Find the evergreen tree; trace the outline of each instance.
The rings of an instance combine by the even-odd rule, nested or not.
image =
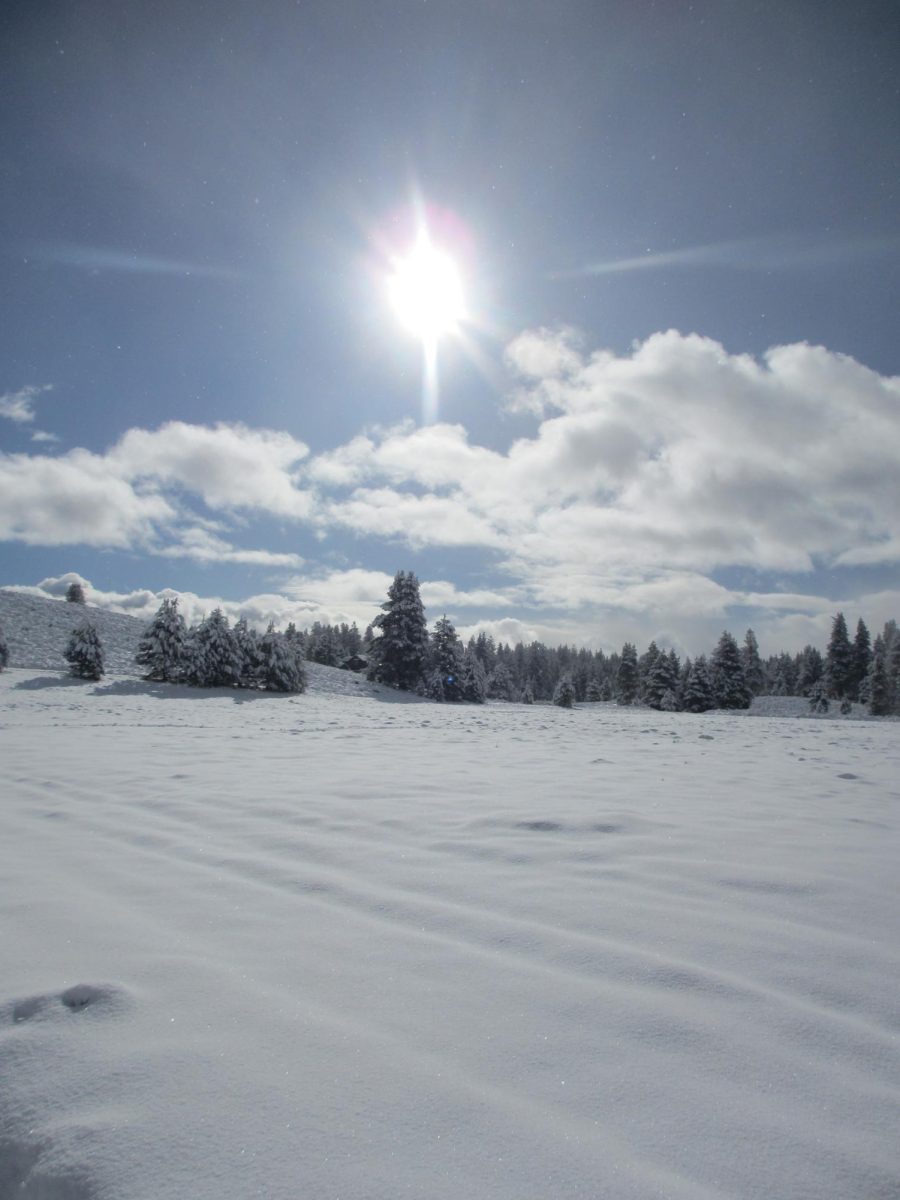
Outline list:
[[[102,648],[98,634],[93,624],[88,621],[84,621],[72,631],[65,652],[65,658],[70,664],[70,672],[73,676],[90,680],[99,680],[104,672],[104,668]]]
[[[701,654],[693,664],[685,684],[682,699],[682,706],[685,711],[695,713],[701,713],[709,710],[715,706],[715,701],[705,658]]]
[[[745,680],[739,651],[736,641],[728,631],[724,631],[713,654],[711,662],[710,678],[716,707],[730,709],[748,708],[750,704],[751,696]]]
[[[825,672],[828,693],[837,698],[843,698],[849,691],[852,686],[854,673],[854,660],[853,649],[849,640],[846,622],[842,612],[838,612],[833,620],[831,635],[826,655]]]
[[[639,683],[638,660],[635,645],[626,642],[623,647],[616,677],[616,698],[619,705],[632,705],[637,697]]]
[[[869,714],[875,716],[883,716],[890,715],[893,707],[889,677],[885,662],[883,644],[879,635],[876,639],[874,652],[870,668],[867,691]]]
[[[753,630],[748,628],[741,651],[741,662],[746,683],[752,695],[761,695],[765,689],[765,673],[759,651],[757,639]]]
[[[654,639],[638,661],[639,694],[642,703],[647,703],[650,693],[650,679],[653,668],[661,653]]]
[[[598,679],[592,678],[589,682],[586,689],[585,697],[588,702],[598,702],[604,700],[603,687]]]
[[[184,664],[187,629],[183,618],[178,611],[178,598],[165,598],[141,638],[135,656],[136,664],[147,669],[144,679],[151,681],[173,682],[181,678]]]
[[[566,673],[561,676],[554,691],[552,699],[553,704],[562,707],[570,709],[574,707],[576,698],[574,685],[570,675]]]
[[[431,641],[431,649],[429,663],[432,675],[436,675],[438,680],[432,681],[428,694],[434,699],[441,699],[452,702],[463,700],[463,649],[452,622],[445,615],[436,622]],[[440,691],[440,695],[431,693]]]
[[[220,608],[216,608],[196,629],[191,630],[189,645],[188,682],[199,687],[234,687],[239,685],[241,674],[241,661],[239,651],[226,617]]]
[[[484,704],[487,694],[487,677],[483,666],[474,649],[467,648],[462,657],[461,682],[462,698],[467,702]]]
[[[872,658],[871,640],[869,630],[861,617],[858,621],[853,646],[853,666],[851,686],[851,696],[856,699],[862,699],[860,691],[869,673]]]
[[[531,705],[535,703],[535,691],[532,679],[529,677],[526,681],[525,687],[523,692],[522,701],[524,704]]]
[[[0,672],[7,667],[9,660],[9,649],[3,633],[2,627],[0,627]]]
[[[302,693],[306,687],[306,677],[303,665],[303,659],[295,642],[275,631],[274,624],[270,624],[265,633],[259,640],[256,648],[258,664],[256,671],[256,676],[264,690],[291,693]]]
[[[824,680],[821,680],[814,685],[809,697],[809,702],[811,711],[818,714],[823,714],[829,712],[829,701],[828,697],[827,686]]]
[[[371,650],[372,664],[368,677],[402,690],[414,691],[425,671],[428,642],[428,634],[417,578],[413,572],[398,571],[390,587],[387,600],[382,606],[382,611],[372,623],[381,633],[373,639]]]
[[[68,603],[86,604],[86,598],[83,586],[80,582],[73,582],[68,585],[65,598]]]
[[[259,634],[248,625],[246,618],[241,617],[231,630],[237,651],[238,661],[238,676],[239,686],[249,688],[256,687],[260,681],[260,674],[262,665]]]
[[[488,679],[488,698],[512,702],[517,699],[517,693],[511,673],[503,661],[498,660]]]
[[[825,669],[825,662],[819,650],[808,644],[800,654],[800,663],[796,681],[796,692],[802,696],[809,696],[817,684],[822,680]]]
[[[662,708],[662,701],[665,694],[670,692],[674,700],[678,685],[678,672],[672,659],[668,654],[660,652],[656,657],[645,681],[643,693],[644,702],[653,708],[658,710]]]

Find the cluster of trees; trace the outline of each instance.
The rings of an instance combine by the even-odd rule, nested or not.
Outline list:
[[[146,669],[145,679],[153,681],[185,683],[200,687],[233,687],[297,693],[304,692],[306,685],[303,644],[296,632],[277,633],[271,623],[261,636],[243,618],[232,627],[219,607],[198,624],[188,628],[178,609],[177,599],[165,599],[141,639],[135,658],[138,665]]]
[[[396,575],[381,611],[363,637],[362,652],[370,659],[369,678],[440,700],[482,700],[489,698],[526,702],[549,700],[566,707],[581,701],[614,700],[623,705],[639,703],[661,710],[700,712],[715,708],[746,709],[755,695],[805,695],[820,709],[834,698],[846,710],[853,701],[866,703],[874,716],[900,713],[900,632],[891,620],[873,642],[862,619],[851,641],[842,612],[835,616],[826,654],[809,645],[795,657],[784,653],[763,661],[754,632],[748,629],[741,646],[729,632],[723,632],[712,654],[681,660],[674,650],[664,651],[653,641],[641,656],[631,642],[612,655],[564,646],[552,648],[540,643],[505,645],[482,633],[463,646],[451,622],[444,615],[429,635],[415,574],[402,571]]]

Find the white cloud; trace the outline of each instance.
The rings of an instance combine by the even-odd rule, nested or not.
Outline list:
[[[61,440],[57,435],[43,430],[38,430],[33,433],[31,437],[31,442],[42,443],[57,443]]]
[[[178,542],[153,548],[152,553],[160,557],[173,558],[184,558],[203,563],[227,563],[296,569],[303,565],[304,559],[298,554],[276,552],[260,549],[247,549],[235,548],[232,544],[210,532],[208,528],[194,527],[178,531]]]
[[[38,386],[30,385],[15,392],[7,392],[0,395],[0,416],[17,423],[29,423],[35,419],[33,404],[34,400],[42,393],[51,389],[51,385]]]

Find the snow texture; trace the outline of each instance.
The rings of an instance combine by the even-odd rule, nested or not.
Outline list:
[[[21,664],[22,646],[46,652],[2,610],[0,618],[20,660],[0,677],[0,931],[0,1200],[297,1200],[462,1200],[598,1200],[892,1199],[900,1190],[900,953],[897,930],[900,752],[897,722],[657,713],[613,705],[435,705],[311,663],[309,693],[297,696],[155,684],[126,675],[89,684]],[[110,660],[121,649],[98,620]]]

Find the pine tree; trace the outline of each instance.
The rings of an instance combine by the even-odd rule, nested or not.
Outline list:
[[[225,614],[217,607],[196,629],[192,629],[189,644],[188,682],[198,687],[237,687],[240,680],[241,664],[239,652]]]
[[[497,661],[495,666],[488,679],[488,698],[512,702],[517,699],[517,693],[511,673],[503,661]]]
[[[838,612],[833,620],[831,635],[826,656],[825,677],[829,694],[837,698],[843,698],[849,691],[853,684],[854,666],[853,649],[849,640],[846,622],[842,612]]]
[[[534,684],[531,678],[529,677],[526,682],[522,697],[522,702],[527,705],[533,705],[535,702],[535,691]]]
[[[586,689],[585,697],[587,701],[595,703],[604,700],[603,687],[599,680],[592,678],[589,682]]]
[[[724,631],[714,652],[711,661],[710,678],[716,707],[730,709],[748,708],[750,704],[751,696],[745,680],[739,651],[736,641],[728,631]]]
[[[815,687],[822,679],[825,669],[825,662],[819,650],[811,645],[806,645],[800,656],[800,665],[795,685],[797,693],[802,696],[809,696]]]
[[[238,659],[238,678],[239,686],[249,688],[256,687],[259,683],[262,664],[259,634],[248,625],[246,618],[241,617],[231,630],[237,651]]]
[[[431,674],[437,676],[437,688],[431,680],[431,689],[428,693],[432,698],[455,702],[463,699],[463,649],[452,622],[445,615],[436,622],[431,640],[430,665]]]
[[[264,635],[258,640],[256,677],[264,690],[288,693],[302,693],[306,687],[306,676],[303,666],[303,659],[295,642],[283,635],[276,632],[271,622]]]
[[[653,639],[645,652],[638,661],[639,694],[642,703],[647,703],[650,692],[650,679],[652,671],[661,652]]]
[[[474,650],[467,646],[462,658],[461,681],[462,698],[466,701],[473,703],[484,704],[487,694],[487,678],[483,665]]]
[[[672,694],[673,700],[678,687],[678,672],[670,655],[659,652],[656,657],[646,679],[643,694],[644,702],[653,708],[658,710],[662,708],[662,699],[667,692]]]
[[[811,711],[818,714],[823,714],[829,712],[829,702],[827,686],[824,680],[821,680],[814,685],[809,697],[809,702]]]
[[[880,636],[876,638],[874,653],[867,682],[868,706],[870,715],[877,716],[887,716],[892,712],[892,698],[889,678],[884,655],[883,643]]]
[[[682,699],[682,706],[685,711],[695,713],[701,713],[709,710],[715,706],[715,701],[705,658],[701,654],[693,664],[685,684]]]
[[[3,633],[2,627],[0,627],[0,672],[7,667],[9,660],[9,649]]]
[[[104,672],[104,668],[102,648],[98,634],[93,624],[88,621],[84,621],[72,631],[65,652],[65,658],[70,664],[70,672],[73,676],[90,680],[99,680]]]
[[[181,678],[184,665],[187,631],[184,620],[178,610],[177,598],[165,598],[141,638],[135,656],[135,661],[139,666],[148,668],[144,678],[150,681],[173,682]]]
[[[566,673],[561,676],[554,691],[552,699],[552,703],[557,706],[570,709],[574,707],[576,697],[574,685],[570,675]]]
[[[639,681],[637,652],[634,645],[626,642],[623,647],[616,677],[616,695],[617,703],[621,705],[632,705],[637,697]]]
[[[758,643],[753,629],[747,629],[740,653],[746,683],[752,695],[761,695],[765,689],[765,673],[759,651]]]
[[[853,666],[851,688],[851,696],[856,699],[862,699],[860,692],[864,682],[869,674],[872,658],[871,639],[869,631],[863,619],[859,618],[853,645]]]
[[[382,612],[373,620],[373,625],[381,634],[373,638],[371,649],[372,664],[369,671],[370,678],[402,690],[413,691],[419,683],[425,670],[428,645],[428,634],[417,578],[413,572],[398,571],[390,587],[387,600],[382,606]]]
[[[86,605],[86,598],[83,586],[80,582],[74,581],[68,585],[65,598],[67,602]]]

